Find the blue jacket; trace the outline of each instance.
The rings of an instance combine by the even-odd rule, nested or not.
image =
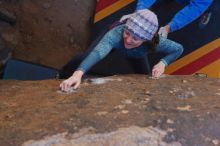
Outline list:
[[[171,32],[175,31],[182,28],[196,19],[204,13],[208,8],[211,4],[213,0],[175,0],[179,3],[186,5],[183,9],[178,12],[169,23],[168,23],[171,29]],[[157,1],[155,0],[138,0],[137,6],[136,10],[139,10],[149,8]]]
[[[124,24],[115,27],[106,33],[98,43],[88,55],[82,62],[78,68],[77,70],[81,70],[85,73],[86,72],[94,65],[108,55],[113,48],[118,50],[120,53],[126,57],[131,58],[140,58],[145,57],[146,54],[149,53],[147,49],[142,45],[136,48],[128,49],[127,50],[124,46],[123,37],[123,32],[125,28]],[[160,60],[167,66],[175,60],[182,54],[183,50],[183,46],[178,43],[175,42],[168,39],[164,38],[161,37],[159,43],[156,47],[156,52],[162,52],[166,55]]]

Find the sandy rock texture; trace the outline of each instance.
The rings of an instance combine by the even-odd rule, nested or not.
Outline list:
[[[73,92],[65,93],[60,91],[58,86],[62,80],[26,81],[0,81],[0,143],[4,146],[76,146],[81,145],[86,146],[90,145],[97,146],[105,145],[106,146],[120,145],[139,146],[137,145],[150,146],[202,146],[219,145],[220,135],[220,79],[185,76],[165,76],[159,79],[153,79],[143,75],[127,75],[125,76],[114,76],[102,78],[87,79],[82,82],[81,88]]]

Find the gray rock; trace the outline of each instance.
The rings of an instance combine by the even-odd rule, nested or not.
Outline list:
[[[8,48],[3,48],[5,49],[1,49],[0,52],[0,61],[3,66],[11,57],[12,55],[12,49]]]
[[[14,24],[16,23],[16,16],[10,12],[2,8],[0,8],[0,20],[2,20],[13,25]]]
[[[179,142],[175,142],[175,141],[168,143],[164,142],[163,140],[166,135],[167,135],[167,131],[164,131],[158,128],[152,127],[141,128],[139,127],[133,126],[131,127],[125,128],[121,128],[115,131],[108,133],[99,134],[95,134],[93,131],[95,130],[89,130],[83,129],[77,133],[76,133],[72,135],[68,135],[69,138],[67,138],[67,133],[63,133],[59,134],[49,137],[47,137],[41,140],[37,141],[32,140],[25,143],[21,146],[53,146],[51,145],[62,146],[94,146],[182,146]]]
[[[43,8],[45,9],[49,9],[51,7],[51,3],[43,3]]]

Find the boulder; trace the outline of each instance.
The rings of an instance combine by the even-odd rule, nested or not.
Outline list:
[[[114,76],[102,78],[87,79],[83,80],[80,89],[65,93],[59,90],[59,85],[62,80],[24,81],[10,81],[4,80],[0,81],[0,144],[6,146],[82,146],[112,146],[114,145],[127,146],[202,146],[219,145],[220,136],[220,79],[210,78],[203,78],[194,76],[165,76],[159,79],[154,79],[144,75],[126,75],[124,76]]]

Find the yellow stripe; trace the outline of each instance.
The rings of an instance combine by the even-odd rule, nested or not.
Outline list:
[[[191,53],[178,60],[171,64],[167,67],[165,72],[166,74],[170,74],[175,71],[194,61],[214,50],[218,48],[219,46],[220,48],[220,38],[212,42],[198,49],[197,49]]]
[[[106,17],[110,15],[116,11],[135,1],[136,0],[120,0],[118,1],[113,4],[102,10],[97,13],[96,14],[94,19],[94,23],[95,23]]]
[[[196,72],[199,73],[204,73],[208,75],[208,77],[220,77],[220,59],[219,59],[214,62],[206,66],[198,71]]]

